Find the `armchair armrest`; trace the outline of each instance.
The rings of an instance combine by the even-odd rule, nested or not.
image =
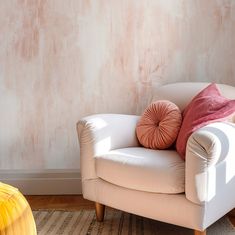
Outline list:
[[[80,154],[81,170],[82,180],[91,179],[97,178],[95,170],[95,163],[94,159],[95,157],[106,153],[111,150],[119,148],[132,147],[139,146],[135,131],[136,125],[139,119],[139,116],[132,115],[110,114],[97,114],[99,115],[94,115],[84,118],[77,123],[77,130],[80,146]]]
[[[204,204],[216,197],[221,197],[221,194],[225,194],[223,200],[226,200],[226,195],[229,188],[228,183],[229,181],[234,182],[235,174],[235,145],[234,141],[235,137],[235,124],[224,122],[216,122],[201,128],[192,134],[189,138],[187,143],[186,154],[185,191],[187,199],[197,204]]]

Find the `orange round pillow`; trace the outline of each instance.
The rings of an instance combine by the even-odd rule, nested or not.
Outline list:
[[[182,119],[181,112],[177,106],[173,103],[169,101],[165,100],[160,100],[150,104],[144,112],[141,117],[137,124],[136,131],[137,137],[139,141],[144,147],[154,149],[165,149],[169,147],[173,144],[177,137],[181,125]]]

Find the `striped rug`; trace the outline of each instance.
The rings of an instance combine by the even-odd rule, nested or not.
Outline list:
[[[38,235],[47,235],[51,234],[60,235],[193,235],[193,230],[160,222],[112,209],[108,208],[106,210],[105,219],[103,223],[96,222],[95,214],[93,210],[67,211],[45,211],[41,210],[33,212],[37,227]],[[235,230],[227,217],[224,217],[208,228],[207,233],[209,235],[235,235]]]

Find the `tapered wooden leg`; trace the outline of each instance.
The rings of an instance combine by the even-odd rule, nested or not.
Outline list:
[[[95,202],[96,217],[96,218],[98,222],[102,222],[104,218],[105,207],[106,206],[97,202]]]
[[[194,235],[206,235],[206,230],[202,231],[194,230]]]

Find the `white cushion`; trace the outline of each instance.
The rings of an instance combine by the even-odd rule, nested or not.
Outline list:
[[[168,100],[176,104],[180,109],[181,110],[183,110],[196,94],[198,93],[207,86],[209,85],[209,83],[181,82],[179,83],[173,83],[160,86],[154,87],[153,88],[154,95],[152,101],[163,100]],[[235,96],[234,87],[228,85],[220,84],[216,84],[219,88],[222,95],[227,98],[231,99],[235,99]]]
[[[96,172],[97,176],[113,184],[132,189],[149,192],[166,193],[170,193],[172,194],[185,192],[185,163],[179,156],[175,150],[154,150],[141,147],[133,147],[131,148],[124,148],[111,151],[104,155],[95,158],[95,162]]]

